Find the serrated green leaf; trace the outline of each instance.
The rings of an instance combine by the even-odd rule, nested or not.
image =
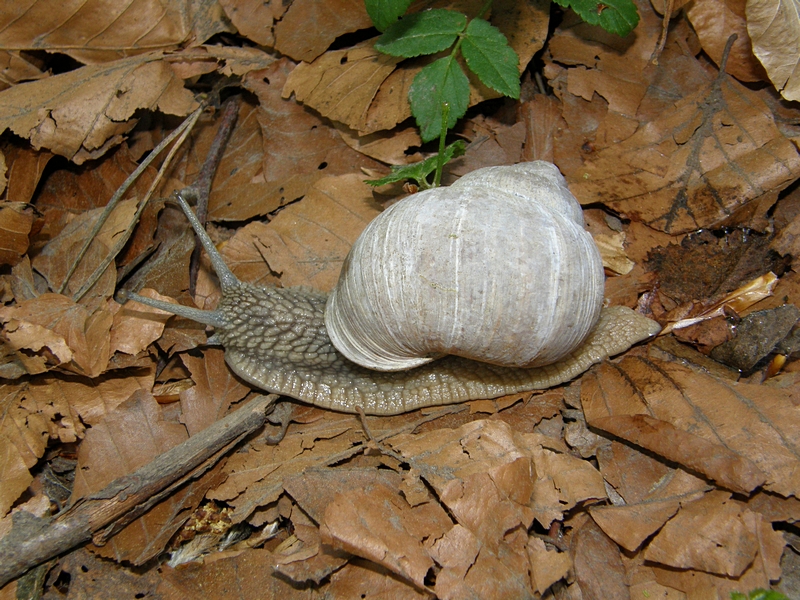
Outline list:
[[[501,31],[483,19],[473,19],[468,25],[464,34],[461,49],[468,66],[480,79],[484,84],[506,96],[518,99],[520,92],[520,83],[518,67],[519,59],[515,51],[509,46],[507,38]]]
[[[382,32],[399,19],[406,11],[411,4],[411,0],[365,0],[365,4],[367,12],[376,28]]]
[[[452,128],[465,113],[469,103],[469,82],[461,67],[453,56],[448,56],[439,59],[423,68],[416,76],[410,87],[408,95],[412,113],[421,131],[421,137],[424,143],[440,136],[442,116],[442,103],[448,103],[450,108],[446,128]]]
[[[635,28],[639,21],[638,11],[632,0],[605,0],[601,2],[594,0],[555,0],[560,6],[572,8],[586,23],[600,26],[607,31],[622,36],[626,36]]]
[[[375,44],[375,48],[379,51],[393,56],[410,57],[437,53],[450,47],[456,41],[457,37],[466,27],[467,16],[461,13],[444,9],[434,9],[409,15],[390,25]]]
[[[427,179],[430,174],[436,169],[438,161],[438,153],[418,163],[408,165],[396,166],[392,166],[390,174],[380,179],[374,180],[365,180],[369,185],[378,186],[401,181],[408,179],[415,181],[420,188],[425,188],[429,187]],[[456,157],[461,156],[465,153],[466,145],[462,140],[458,140],[446,146],[444,153],[444,164]]]

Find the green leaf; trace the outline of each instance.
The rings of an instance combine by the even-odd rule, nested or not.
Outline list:
[[[442,9],[434,9],[405,16],[401,20],[391,24],[377,41],[374,47],[379,51],[393,56],[410,57],[437,53],[450,47],[465,28],[467,19],[466,15],[458,12]]]
[[[411,0],[365,0],[366,10],[376,28],[382,32],[399,19],[406,11],[411,4]]]
[[[437,153],[421,162],[408,165],[396,166],[392,166],[390,174],[378,180],[367,180],[366,183],[374,186],[378,186],[410,179],[415,181],[419,187],[424,189],[430,187],[426,178],[436,169],[439,157]],[[457,140],[446,147],[443,154],[445,163],[456,157],[461,156],[465,153],[466,147],[465,141]]]
[[[570,7],[587,23],[600,26],[607,31],[622,36],[626,36],[635,28],[639,21],[639,16],[635,5],[632,0],[606,0],[602,2],[595,0],[554,0],[563,7]]]
[[[446,102],[450,107],[446,128],[452,128],[465,113],[469,103],[469,82],[461,67],[452,55],[439,59],[423,68],[417,75],[411,85],[408,94],[412,113],[421,131],[421,139],[426,142],[439,137],[441,129],[442,111],[442,104]]]
[[[519,58],[515,51],[509,46],[507,38],[501,31],[484,20],[480,19],[474,19],[469,23],[464,34],[461,49],[468,66],[480,79],[484,84],[506,96],[518,99],[520,92],[520,81],[518,68]]]
[[[784,595],[775,591],[762,589],[758,588],[751,591],[750,593],[746,595],[740,592],[731,592],[730,596],[732,600],[790,600]]]

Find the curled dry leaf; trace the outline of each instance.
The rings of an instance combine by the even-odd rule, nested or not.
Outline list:
[[[17,135],[30,141],[35,148],[46,148],[79,164],[89,159],[101,156],[110,148],[120,143],[123,135],[132,129],[136,122],[132,117],[138,109],[159,110],[167,114],[184,116],[197,107],[192,95],[164,61],[162,53],[151,53],[94,66],[87,66],[42,80],[21,84],[0,93],[0,131],[10,130]]]
[[[738,37],[732,46],[726,64],[726,72],[744,82],[763,81],[767,79],[767,74],[753,52],[743,9],[743,1],[711,0],[694,0],[688,9],[686,14],[699,38],[704,50],[716,64],[720,66],[724,49],[728,41],[729,36],[735,33]]]
[[[785,99],[795,101],[800,100],[800,75],[797,58],[800,48],[800,15],[794,0],[747,0],[746,5],[747,28],[753,47],[753,51],[763,65],[773,84]]]
[[[23,301],[12,307],[0,308],[0,321],[3,325],[2,334],[11,348],[17,351],[26,368],[39,372],[58,366],[89,377],[96,377],[104,371],[108,363],[110,344],[110,329],[113,319],[106,306],[89,309],[59,294],[47,293],[33,299]],[[28,350],[32,351],[33,357],[23,358]]]

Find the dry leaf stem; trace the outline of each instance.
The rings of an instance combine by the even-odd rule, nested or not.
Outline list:
[[[88,497],[81,499],[50,519],[39,519],[21,510],[13,514],[12,529],[0,542],[0,588],[39,564],[90,540],[100,544],[131,521],[150,509],[157,502],[174,492],[176,488],[206,471],[237,443],[264,425],[267,411],[276,399],[276,394],[257,397],[244,406],[156,458],[133,473],[116,479],[103,489]]]

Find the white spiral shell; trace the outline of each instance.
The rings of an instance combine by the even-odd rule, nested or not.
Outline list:
[[[349,359],[371,369],[391,371],[413,368],[449,353],[489,363],[511,366],[539,366],[554,363],[577,348],[596,324],[603,301],[604,279],[601,257],[590,235],[585,231],[581,209],[556,166],[543,160],[510,166],[484,168],[466,175],[451,186],[420,192],[395,204],[370,223],[353,246],[326,306],[325,324],[334,346]]]

